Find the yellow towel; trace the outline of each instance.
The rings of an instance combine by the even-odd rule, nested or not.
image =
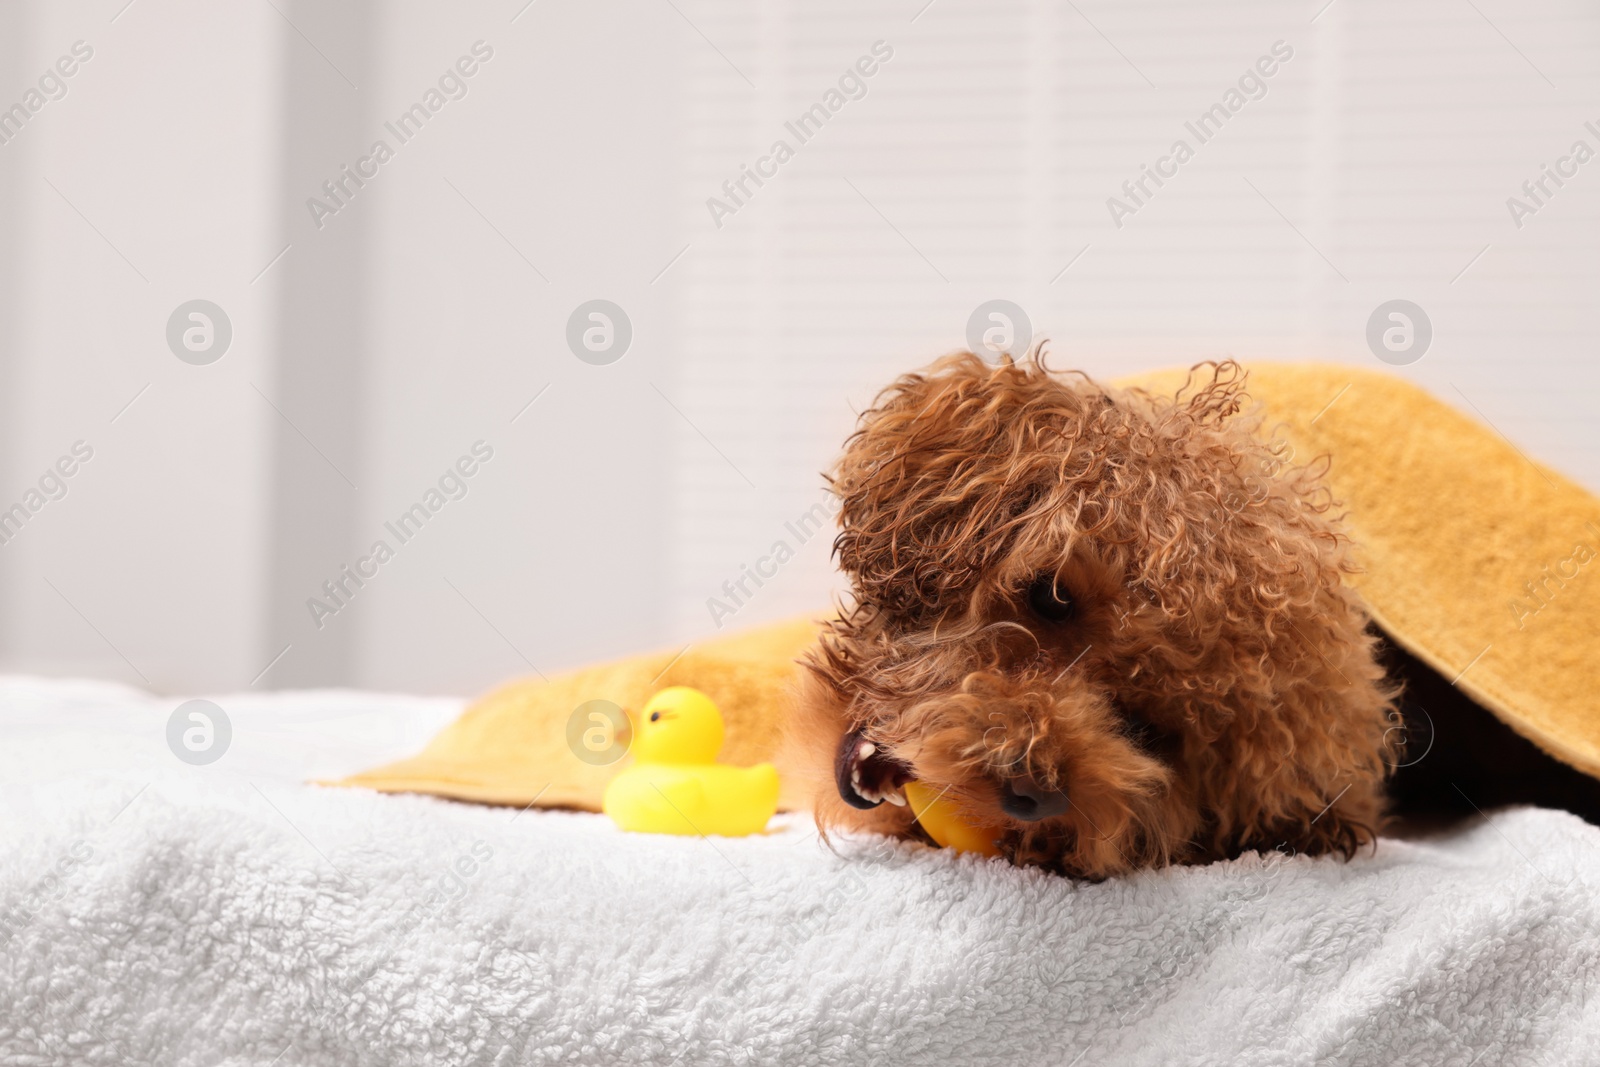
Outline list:
[[[1489,425],[1389,374],[1332,365],[1269,365],[1250,367],[1249,393],[1266,407],[1268,433],[1277,422],[1300,458],[1331,455],[1329,483],[1344,507],[1366,571],[1352,582],[1380,626],[1399,643],[1543,750],[1583,772],[1600,777],[1600,564],[1600,500],[1561,474],[1530,459]],[[1140,384],[1158,393],[1175,389],[1184,372],[1169,371],[1145,377]],[[1458,394],[1455,402],[1469,408],[1473,402]]]
[[[331,784],[361,786],[387,792],[419,792],[487,803],[579,808],[599,812],[604,788],[625,762],[593,763],[586,759],[584,732],[596,729],[607,735],[604,721],[590,719],[589,701],[608,701],[631,715],[657,690],[674,685],[691,685],[705,692],[720,708],[727,728],[721,761],[742,766],[771,760],[778,744],[782,700],[797,657],[817,636],[817,623],[801,618],[681,649],[634,657],[569,673],[548,680],[524,679],[510,682],[474,703],[415,757],[385,765]],[[607,758],[610,737],[600,736],[599,759]],[[796,798],[780,793],[780,807],[794,808]],[[628,736],[622,734],[616,756],[624,750]]]
[[[1331,487],[1346,507],[1366,571],[1354,581],[1374,617],[1394,639],[1553,756],[1600,777],[1600,539],[1600,501],[1564,477],[1530,460],[1492,429],[1394,376],[1340,366],[1267,364],[1250,367],[1249,392],[1268,415],[1262,432],[1287,438],[1298,462],[1329,454]],[[815,638],[817,624],[804,618],[679,650],[635,657],[542,681],[514,681],[477,702],[415,757],[347,778],[339,784],[435,794],[483,802],[599,809],[601,794],[622,763],[594,765],[576,755],[568,733],[579,705],[598,698],[634,711],[657,689],[680,684],[702,688],[721,707],[728,728],[723,760],[743,765],[773,758],[794,658]],[[1187,372],[1174,369],[1120,382],[1171,395]],[[780,804],[788,809],[804,801],[785,792]]]

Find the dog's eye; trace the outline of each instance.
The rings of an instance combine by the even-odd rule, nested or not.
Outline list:
[[[1038,617],[1049,622],[1062,622],[1070,619],[1076,614],[1076,604],[1068,592],[1059,586],[1053,574],[1042,574],[1035,579],[1028,590],[1028,602],[1031,609]]]

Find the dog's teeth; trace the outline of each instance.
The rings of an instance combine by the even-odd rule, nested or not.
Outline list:
[[[862,741],[858,747],[857,752],[857,756],[858,760],[864,760],[871,757],[876,751],[876,747],[871,741]]]
[[[907,800],[903,794],[898,790],[894,790],[883,795],[883,799],[894,805],[903,807],[907,805]]]

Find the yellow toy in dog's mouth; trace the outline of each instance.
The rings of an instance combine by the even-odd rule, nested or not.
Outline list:
[[[932,839],[942,847],[989,856],[1000,856],[997,837],[992,829],[972,826],[962,819],[957,805],[944,796],[944,790],[937,791],[917,781],[907,781],[903,786],[904,794],[914,816]]]

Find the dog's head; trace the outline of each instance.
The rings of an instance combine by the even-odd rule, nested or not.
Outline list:
[[[995,366],[965,352],[893,383],[864,415],[830,480],[842,506],[835,550],[853,597],[809,656],[794,742],[827,752],[829,766],[817,805],[819,823],[916,833],[898,788],[912,778],[945,792],[975,824],[996,828],[1009,857],[1088,877],[1259,847],[1351,852],[1371,835],[1390,740],[1389,702],[1359,607],[1342,582],[1347,548],[1313,468],[1288,466],[1284,446],[1263,441],[1242,409],[1244,376],[1236,364],[1203,365],[1176,397],[1160,397],[1051,373],[1040,360]]]

